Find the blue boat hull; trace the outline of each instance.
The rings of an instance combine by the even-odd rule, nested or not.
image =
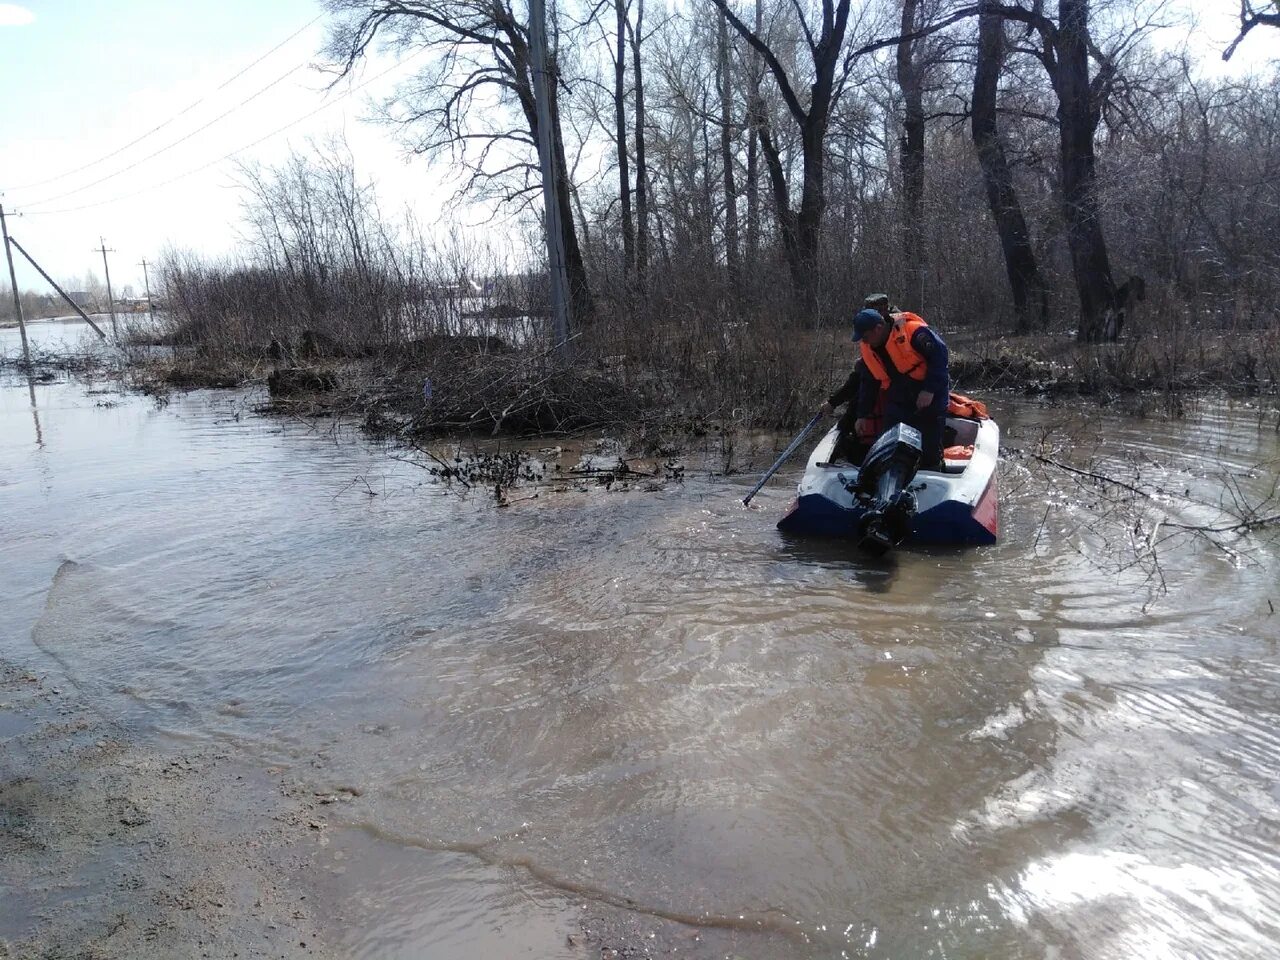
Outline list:
[[[946,501],[918,514],[913,519],[909,543],[938,545],[989,545],[997,542],[998,527],[993,523],[989,525],[975,515],[975,508],[958,501]],[[860,539],[860,523],[866,511],[857,506],[844,507],[819,494],[809,494],[796,499],[789,512],[776,524],[779,531],[797,536]],[[989,496],[995,498],[995,481],[993,477]]]
[[[910,485],[919,506],[912,520],[909,544],[990,545],[998,538],[998,498],[996,470],[1000,432],[994,421],[949,418],[948,424],[973,448],[971,459],[947,464],[946,470],[917,472]],[[790,510],[777,524],[779,531],[798,536],[862,539],[861,522],[866,512],[853,495],[858,473],[856,466],[829,462],[838,436],[834,428],[814,449]]]

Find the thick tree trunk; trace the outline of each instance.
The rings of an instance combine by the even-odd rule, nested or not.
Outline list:
[[[802,273],[797,255],[796,218],[790,207],[790,200],[785,171],[780,152],[767,125],[763,123],[759,130],[761,148],[769,178],[769,183],[784,251],[794,282],[799,280]]]
[[[718,19],[718,60],[717,67],[720,104],[720,144],[725,208],[724,229],[725,256],[730,284],[736,291],[740,275],[739,252],[738,200],[734,172],[734,157],[732,127],[731,79],[729,65],[729,45],[726,19],[722,12]]]
[[[549,110],[552,130],[553,162],[555,172],[567,279],[573,316],[588,321],[594,314],[594,306],[578,236],[570,198],[571,183],[569,179],[558,106],[558,69],[553,58],[548,65]],[[538,122],[530,59],[521,34],[515,31],[509,35],[517,58],[513,70],[517,79],[515,90],[533,142],[538,142]]]
[[[1033,325],[1046,326],[1048,318],[1048,288],[1038,269],[1027,226],[1015,188],[997,125],[997,91],[1004,58],[1003,21],[998,15],[984,14],[979,19],[979,41],[971,107],[971,131],[987,194],[990,210],[998,232],[1012,294],[1019,333],[1029,333]]]
[[[569,193],[573,188],[567,173],[567,164],[558,107],[558,73],[553,70],[550,101],[554,154],[555,172],[564,246],[566,271],[573,315],[576,320],[587,321],[594,315],[594,306],[582,252],[579,241]]]
[[[632,52],[635,94],[635,141],[636,164],[635,209],[637,221],[635,257],[635,272],[638,290],[643,295],[646,287],[649,253],[649,237],[648,174],[645,151],[645,105],[642,66],[640,52],[644,6],[644,0],[636,0],[637,4],[634,29],[629,28]]]
[[[715,212],[717,208],[716,195],[718,185],[714,164],[716,151],[712,150],[711,135],[712,124],[703,121],[701,125],[701,148],[702,165],[701,188],[699,195],[701,200],[700,221],[705,224],[704,237],[704,247],[710,260],[715,260],[716,236]],[[713,116],[711,103],[704,95],[700,111],[701,116],[708,118]]]
[[[1105,240],[1098,216],[1094,139],[1100,116],[1089,77],[1088,44],[1088,0],[1059,0],[1059,19],[1056,52],[1057,67],[1054,79],[1059,102],[1060,156],[1063,201],[1068,243],[1081,311],[1077,340],[1095,343],[1103,339],[1117,305],[1116,289],[1111,273]]]
[[[615,0],[617,26],[615,74],[615,100],[616,144],[619,180],[619,189],[624,255],[624,273],[629,276],[634,269],[635,245],[632,217],[630,179],[627,142],[625,88],[626,33],[627,21],[626,0]]]
[[[924,159],[925,149],[925,117],[923,105],[923,70],[917,59],[917,47],[921,41],[904,40],[898,43],[896,61],[898,82],[904,99],[903,134],[900,141],[900,153],[904,206],[904,252],[909,284],[909,294],[919,302],[923,300]],[[907,36],[916,30],[918,0],[904,0],[901,21],[901,36]]]
[[[797,320],[810,321],[817,319],[818,250],[825,202],[823,156],[821,149],[815,149],[809,141],[811,137],[820,142],[825,132],[805,126],[803,148],[802,196],[799,210],[792,210],[786,174],[780,152],[767,127],[761,129],[761,144],[768,171],[781,237],[795,296],[794,306]]]
[[[825,164],[826,104],[823,105],[821,114],[816,107],[810,114],[811,120],[804,129],[802,139],[803,151],[801,204],[796,219],[793,276],[796,282],[797,306],[803,318],[812,321],[817,321],[819,278],[819,247],[825,204],[824,176]]]

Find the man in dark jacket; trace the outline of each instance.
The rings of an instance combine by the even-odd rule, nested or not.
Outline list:
[[[831,457],[831,461],[842,461],[859,466],[878,432],[875,428],[878,407],[873,400],[873,414],[860,433],[856,427],[858,416],[858,401],[864,384],[869,380],[875,385],[874,379],[869,376],[860,357],[855,361],[852,371],[842,386],[826,400],[819,412],[832,417],[837,407],[848,403],[847,409],[838,422],[840,432]]]
[[[879,401],[883,403],[883,420],[879,431],[904,422],[919,429],[922,435],[922,469],[939,469],[942,458],[942,439],[950,393],[948,352],[945,342],[916,314],[890,309],[887,295],[879,294],[866,299],[867,306],[855,317],[853,339],[860,344],[860,354],[868,375],[863,377],[859,391],[855,429],[864,433],[871,428],[871,418]]]

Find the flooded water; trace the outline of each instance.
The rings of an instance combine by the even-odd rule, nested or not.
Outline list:
[[[34,383],[9,377],[0,391],[1,657],[19,663],[55,662],[103,715],[156,744],[214,743],[254,766],[287,769],[320,792],[346,792],[304,883],[340,908],[326,935],[351,957],[583,956],[582,918],[601,908],[635,919],[630,932],[652,955],[780,957],[1263,957],[1280,945],[1280,585],[1276,527],[1211,541],[1176,527],[1226,523],[1207,503],[1260,503],[1274,490],[1280,451],[1275,414],[1209,405],[1185,423],[1057,411],[991,398],[1008,447],[1031,451],[1044,436],[1064,447],[1047,457],[1164,490],[1149,508],[1167,521],[1137,529],[1122,494],[1022,456],[1002,464],[1002,541],[992,549],[904,551],[874,562],[837,545],[783,541],[774,529],[803,463],[799,458],[745,510],[739,502],[755,475],[719,476],[691,455],[686,480],[653,492],[546,492],[500,510],[484,492],[463,495],[348,430],[252,415],[246,394],[191,393],[165,404],[74,382]]]

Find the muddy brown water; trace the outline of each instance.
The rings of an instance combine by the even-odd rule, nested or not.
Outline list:
[[[337,905],[324,933],[339,955],[358,957],[591,956],[582,918],[602,908],[633,921],[619,947],[636,955],[788,957],[1265,957],[1280,947],[1280,613],[1280,548],[1272,529],[1215,544],[1178,535],[1158,550],[1159,565],[1130,562],[1131,516],[1064,472],[1012,457],[1002,464],[1002,542],[981,550],[909,550],[872,562],[839,545],[784,541],[773,528],[802,468],[797,460],[745,510],[739,501],[756,475],[713,476],[714,458],[686,457],[687,479],[654,492],[573,491],[496,507],[487,495],[460,495],[349,430],[253,416],[251,395],[192,393],[163,404],[67,381],[31,386],[9,377],[0,391],[1,657],[36,669],[53,664],[120,729],[163,747],[213,743],[252,766],[288,770],[319,792],[347,792],[299,885]],[[1056,456],[1084,466],[1083,443],[1116,473],[1166,491],[1150,509],[1181,524],[1221,523],[1211,505],[1224,496],[1260,502],[1274,485],[1280,449],[1274,413],[1207,403],[1182,422],[1037,408],[1010,397],[992,399],[1009,448],[1031,449],[1042,436],[1077,442]],[[0,721],[0,745],[22,727]]]

